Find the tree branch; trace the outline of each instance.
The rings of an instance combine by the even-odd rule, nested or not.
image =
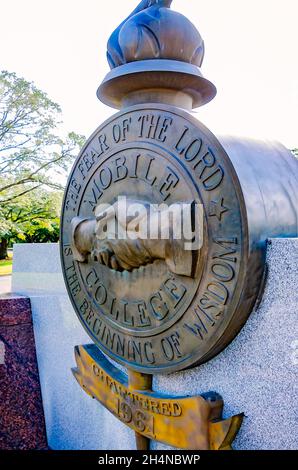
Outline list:
[[[41,183],[40,185],[36,185],[36,186],[29,189],[20,193],[9,198],[8,199],[0,200],[0,204],[5,204],[14,200],[20,197],[41,187],[42,185]]]

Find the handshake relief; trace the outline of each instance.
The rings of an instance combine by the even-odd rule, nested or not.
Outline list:
[[[171,272],[181,275],[195,277],[196,268],[202,243],[202,238],[203,215],[200,206],[190,203],[157,206],[137,201],[127,199],[123,196],[114,205],[100,205],[96,208],[95,217],[86,219],[77,217],[72,220],[72,227],[71,242],[73,255],[75,260],[82,263],[97,262],[111,269],[118,271],[131,271],[152,263],[156,260],[163,260]]]

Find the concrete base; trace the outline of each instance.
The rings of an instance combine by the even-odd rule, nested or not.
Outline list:
[[[244,411],[246,416],[243,426],[234,445],[234,449],[298,449],[298,421],[296,399],[298,392],[298,331],[297,322],[298,300],[298,239],[274,239],[268,246],[268,277],[262,302],[258,309],[253,312],[243,330],[226,350],[210,362],[193,370],[167,376],[159,376],[154,379],[154,390],[166,392],[176,395],[187,394],[198,394],[212,390],[221,394],[225,402],[225,417]],[[54,449],[135,449],[134,433],[119,422],[99,404],[87,396],[76,383],[70,371],[75,364],[73,352],[74,345],[91,343],[80,324],[67,297],[63,282],[57,245],[16,245],[14,251],[13,291],[31,297],[35,336],[49,446]],[[152,443],[152,449],[166,449],[160,443]]]

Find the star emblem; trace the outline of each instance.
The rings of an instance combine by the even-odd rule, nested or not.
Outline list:
[[[215,201],[211,201],[210,207],[209,216],[213,216],[217,217],[218,220],[221,221],[223,214],[230,210],[225,206],[224,205],[224,198],[220,198],[222,199]]]

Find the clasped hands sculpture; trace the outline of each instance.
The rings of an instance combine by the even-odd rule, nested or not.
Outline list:
[[[164,260],[169,270],[176,274],[194,277],[195,269],[198,259],[199,249],[185,249],[187,240],[182,236],[176,237],[173,224],[181,215],[182,204],[176,204],[172,207],[170,216],[163,217],[162,210],[152,211],[149,204],[142,203],[124,198],[119,200],[113,205],[103,210],[101,205],[96,209],[94,218],[85,218],[75,217],[72,221],[72,227],[71,242],[74,259],[80,263],[97,262],[109,268],[120,272],[125,271],[129,272],[152,263],[156,260]],[[191,204],[187,204],[190,209],[188,215],[189,226],[193,227]],[[134,214],[137,207],[139,215],[127,216],[133,208]],[[145,229],[146,235],[150,230],[149,236],[145,236],[141,228]]]

